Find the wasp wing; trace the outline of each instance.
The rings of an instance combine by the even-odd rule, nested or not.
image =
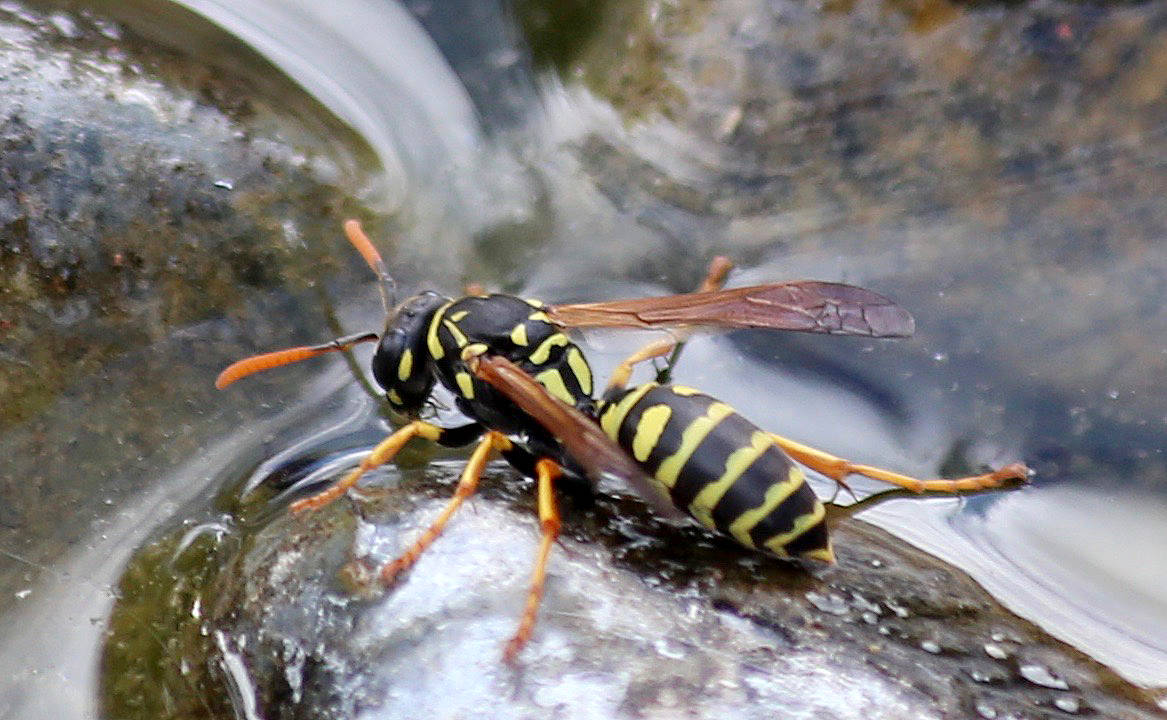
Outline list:
[[[915,324],[911,315],[892,301],[870,290],[845,284],[815,281],[800,281],[658,297],[589,303],[556,305],[545,309],[552,321],[566,327],[613,327],[656,328],[676,326],[703,326],[725,328],[758,328],[873,337],[908,337],[914,332]]]
[[[582,412],[553,396],[539,383],[523,370],[503,356],[483,354],[469,360],[468,364],[474,374],[507,397],[543,427],[553,434],[590,478],[597,481],[607,477],[625,481],[643,498],[653,503],[657,510],[667,516],[678,516],[676,509],[665,500],[645,471],[622,449],[605,434],[598,424]]]

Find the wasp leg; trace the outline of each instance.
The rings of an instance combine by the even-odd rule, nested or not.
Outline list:
[[[916,493],[931,492],[953,493],[964,491],[976,491],[999,487],[1010,481],[1026,481],[1030,475],[1030,469],[1021,463],[1011,463],[989,473],[952,479],[933,479],[923,480],[891,471],[871,466],[856,464],[825,452],[771,433],[774,442],[796,461],[832,479],[846,487],[844,480],[847,476],[855,474],[892,484]]]
[[[632,371],[635,365],[649,359],[670,355],[679,346],[679,342],[674,337],[657,339],[645,345],[621,362],[613,371],[604,392],[604,397],[608,397],[624,389],[628,382]]]
[[[504,435],[492,431],[485,435],[474,450],[463,471],[453,497],[431,525],[397,558],[383,566],[378,573],[382,583],[389,586],[398,575],[413,566],[420,556],[440,535],[450,518],[463,502],[475,492],[479,479],[492,452],[496,450],[508,450],[512,445]]]
[[[292,503],[290,508],[293,513],[299,513],[308,510],[317,510],[327,505],[342,495],[355,485],[364,473],[391,461],[407,442],[417,436],[436,442],[443,436],[443,428],[424,421],[414,421],[396,431],[378,445],[362,460],[360,464],[339,481],[320,492]]]
[[[505,647],[504,660],[511,664],[531,637],[544,591],[547,563],[551,549],[561,530],[561,521],[554,495],[553,481],[560,477],[562,471],[559,465],[550,459],[543,458],[536,462],[537,500],[541,537],[525,606],[517,630]]]
[[[643,361],[655,358],[668,356],[664,368],[657,373],[657,383],[667,383],[673,367],[688,336],[688,332],[683,330],[673,331],[672,336],[650,342],[622,361],[612,373],[604,394],[605,397],[620,391],[627,385],[634,366]],[[696,292],[713,292],[721,289],[729,272],[733,266],[731,261],[723,256],[716,256],[711,262],[706,275]]]
[[[840,521],[850,518],[858,513],[872,508],[890,500],[914,497],[918,498],[919,494],[907,489],[897,487],[880,491],[844,506],[834,504],[830,502],[825,502],[826,520],[828,527],[833,529]]]

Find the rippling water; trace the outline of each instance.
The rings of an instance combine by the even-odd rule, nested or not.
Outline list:
[[[561,27],[550,5],[521,4],[518,25],[502,8],[479,4],[266,1],[230,3],[180,2],[252,47],[365,139],[385,169],[364,192],[376,208],[403,218],[392,254],[418,276],[398,278],[405,285],[478,279],[552,300],[684,290],[717,251],[741,261],[735,283],[804,276],[862,284],[893,296],[917,315],[918,337],[897,344],[830,338],[699,337],[686,352],[677,380],[713,390],[767,428],[866,462],[928,476],[946,462],[957,468],[1023,458],[1039,471],[1034,486],[1004,496],[888,504],[863,516],[969,572],[1006,605],[1139,684],[1167,687],[1167,457],[1167,398],[1161,388],[1167,365],[1167,264],[1162,196],[1167,153],[1162,52],[1164,3],[1101,6],[1093,13],[1055,3],[912,11],[882,3],[679,5],[657,18],[645,7],[601,12],[582,28]],[[38,643],[56,613],[100,617],[118,566],[155,519],[199,489],[199,480],[175,477],[122,514],[89,550],[56,571],[86,580],[87,594],[48,581],[5,654],[87,656],[91,627],[49,649]],[[600,368],[616,362],[631,341],[600,335],[590,348]],[[206,478],[205,459],[237,452],[228,446],[192,463],[190,472]],[[532,51],[520,43],[520,26],[536,41]],[[79,664],[61,671],[70,679],[88,672]]]

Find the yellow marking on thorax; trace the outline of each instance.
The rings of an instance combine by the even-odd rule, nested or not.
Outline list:
[[[769,551],[781,557],[789,557],[786,546],[823,520],[825,513],[825,506],[820,502],[816,502],[812,511],[796,518],[790,531],[772,537],[763,542],[763,547]],[[809,557],[814,557],[833,563],[833,553],[828,546],[827,550],[829,557],[819,551],[805,554]]]
[[[474,399],[474,389],[471,376],[466,371],[460,371],[455,374],[455,380],[463,397],[467,399]]]
[[[461,359],[464,361],[468,361],[469,359],[485,353],[489,351],[489,346],[484,343],[471,343],[462,349]]]
[[[557,332],[551,335],[542,342],[535,351],[530,354],[528,358],[530,362],[536,365],[541,365],[548,360],[553,347],[563,347],[570,343],[569,338],[562,333]]]
[[[553,368],[534,375],[534,379],[545,387],[549,393],[570,405],[574,405],[575,399],[568,390],[558,370]]]
[[[514,327],[510,334],[511,341],[517,346],[527,346],[528,342],[526,326],[525,322],[523,322]]]
[[[567,358],[568,365],[574,374],[583,393],[590,396],[593,390],[591,370],[581,351],[577,347],[573,347],[568,351]]]
[[[450,301],[441,306],[435,313],[430,324],[427,335],[427,347],[433,360],[440,360],[444,355],[444,351],[441,344],[438,339],[438,329],[443,319],[443,315],[446,309],[454,302]]]
[[[542,322],[546,323],[551,324],[550,318],[545,312],[541,311],[537,311],[530,314],[529,313],[528,320],[538,322]]]
[[[747,547],[755,548],[749,532],[785,500],[804,484],[805,480],[802,470],[795,466],[791,466],[786,479],[775,483],[767,488],[761,505],[745,511],[734,520],[728,528],[729,532],[738,542]]]
[[[711,514],[714,508],[729,489],[761,454],[773,444],[769,434],[759,430],[754,432],[751,438],[751,444],[740,448],[730,453],[726,460],[724,473],[718,478],[706,485],[698,494],[689,506],[689,512],[702,524],[711,529],[717,529]]]
[[[413,356],[411,348],[405,348],[402,353],[399,363],[397,374],[399,380],[403,382],[408,379],[412,370]]]
[[[444,319],[443,322],[444,327],[448,330],[459,348],[463,347],[469,342],[465,335],[455,323],[448,319]]]
[[[613,442],[617,440],[620,427],[631,408],[649,391],[658,385],[654,383],[646,383],[633,390],[623,397],[618,403],[606,405],[601,414],[601,427]]]
[[[537,308],[542,308],[546,305],[543,301],[536,299],[528,298],[524,298],[524,301],[531,306]]]
[[[660,404],[644,409],[636,426],[632,444],[632,455],[639,462],[644,462],[652,451],[666,427],[673,410],[668,405]]]
[[[451,321],[456,323],[461,321],[465,317],[469,314],[469,310],[461,310],[456,312],[449,315],[448,318]]]
[[[678,385],[674,385],[670,388],[673,393],[682,396],[692,396],[702,394],[701,391],[691,387]]]
[[[735,412],[726,403],[716,402],[709,406],[704,415],[696,419],[683,430],[679,448],[661,463],[655,474],[658,480],[667,488],[672,488],[676,483],[677,477],[692,455],[717,424]]]

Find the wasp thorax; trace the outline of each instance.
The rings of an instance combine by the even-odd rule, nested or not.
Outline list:
[[[427,352],[426,342],[429,325],[434,314],[450,300],[430,290],[406,299],[394,311],[388,320],[372,360],[372,371],[377,382],[385,391],[394,410],[406,414],[416,414],[431,394],[435,379]]]

